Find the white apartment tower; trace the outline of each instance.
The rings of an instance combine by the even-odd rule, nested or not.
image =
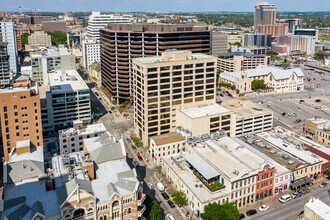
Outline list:
[[[132,17],[128,15],[106,14],[100,14],[100,12],[92,12],[92,13],[89,17],[88,25],[87,29],[87,33],[83,42],[82,41],[83,51],[83,65],[86,69],[87,68],[92,64],[95,62],[100,62],[100,29],[103,29],[109,23],[130,23],[132,18]]]
[[[14,23],[12,22],[7,22],[1,21],[0,24],[0,36],[2,36],[2,40],[3,42],[7,42],[7,52],[9,56],[9,69],[12,73],[16,74],[18,71],[17,61],[16,50],[16,36],[14,30]]]

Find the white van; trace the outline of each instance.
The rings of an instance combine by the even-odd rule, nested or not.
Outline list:
[[[167,220],[175,220],[175,219],[171,214],[167,214],[165,218]]]
[[[163,184],[159,182],[158,181],[157,185],[156,185],[159,190],[160,192],[161,190],[161,192],[165,190],[165,188]]]
[[[280,197],[279,201],[282,203],[284,203],[290,200],[291,200],[291,196],[288,194],[285,195],[281,197]]]

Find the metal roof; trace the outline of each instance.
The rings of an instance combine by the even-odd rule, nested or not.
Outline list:
[[[183,157],[206,179],[210,179],[215,177],[220,176],[220,173],[211,165],[200,156],[196,153],[194,153],[192,154],[184,155]]]

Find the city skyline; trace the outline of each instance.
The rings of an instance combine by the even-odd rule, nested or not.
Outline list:
[[[62,11],[66,12],[71,11],[105,11],[128,12],[166,12],[164,11],[173,12],[218,12],[222,11],[235,12],[253,12],[255,4],[263,1],[253,0],[245,1],[247,0],[222,0],[218,1],[208,0],[200,1],[202,0],[170,0],[166,1],[154,0],[121,0],[123,1],[115,0],[111,1],[103,0],[96,0],[92,1],[84,0],[72,0],[68,1],[64,0],[55,0],[50,2],[43,0],[36,0],[32,2],[28,2],[21,0],[2,0],[3,10],[10,11],[19,11],[19,6],[21,6],[23,11],[30,11],[35,12],[31,9],[37,9],[37,13],[42,11],[57,12]],[[327,0],[293,0],[289,1],[279,0],[268,1],[268,2],[277,6],[277,11],[281,12],[282,11],[311,12],[311,11],[315,12],[320,11],[325,12],[327,8],[326,5],[330,6]]]

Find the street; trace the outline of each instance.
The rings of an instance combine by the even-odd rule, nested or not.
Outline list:
[[[318,187],[311,189],[310,193],[303,195],[285,203],[281,203],[278,201],[267,205],[269,205],[270,206],[268,210],[261,212],[257,210],[258,213],[252,216],[247,216],[246,219],[263,220],[267,219],[270,220],[289,220],[300,214],[304,209],[304,205],[308,200],[311,196],[318,198],[323,202],[329,205],[330,205],[330,191],[329,184],[327,187],[323,188]]]

